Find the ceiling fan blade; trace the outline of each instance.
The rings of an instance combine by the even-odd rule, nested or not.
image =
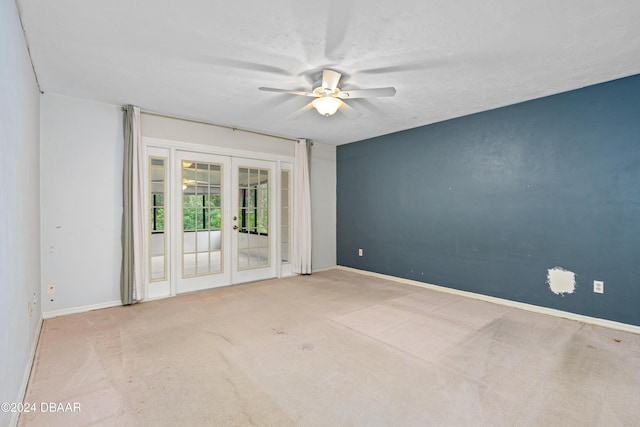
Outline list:
[[[413,62],[397,65],[383,67],[371,68],[358,71],[358,73],[367,74],[373,74],[392,73],[397,72],[420,71],[425,70],[429,68],[433,68],[436,61],[424,61],[420,62]]]
[[[314,108],[312,104],[312,102],[311,102],[306,105],[300,109],[288,116],[288,120],[294,120],[298,118],[308,111]]]
[[[286,76],[291,75],[291,72],[282,68],[259,63],[239,60],[229,58],[213,57],[208,57],[211,64],[225,67],[243,69],[254,71],[277,74]]]
[[[290,94],[311,97],[318,97],[318,95],[311,92],[298,91],[294,91],[285,89],[272,88],[268,87],[259,87],[258,89],[262,91],[266,91],[273,92]]]
[[[341,74],[333,70],[325,69],[322,76],[322,88],[330,89],[332,91],[336,88],[338,84],[341,77]]]
[[[335,96],[342,99],[368,98],[369,97],[388,97],[396,95],[396,89],[393,87],[386,87],[384,88],[358,89],[341,91]]]
[[[356,118],[360,116],[360,113],[356,110],[343,101],[339,107],[339,111],[344,114],[350,118]]]
[[[325,0],[324,4],[327,6],[327,22],[325,42],[325,54],[326,58],[340,62],[345,59],[340,54],[339,48],[344,41],[349,25],[352,21],[353,10],[354,8],[353,2],[341,0]]]

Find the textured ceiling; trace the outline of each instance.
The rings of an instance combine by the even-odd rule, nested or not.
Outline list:
[[[640,2],[628,0],[487,0],[299,1],[125,0],[93,1],[79,0],[17,0],[42,91],[116,104],[135,104],[146,110],[290,137],[304,137],[328,144],[343,144],[640,73]],[[342,89],[394,86],[398,91],[394,98],[353,99],[347,102],[362,114],[352,119],[340,113],[327,118],[311,110],[294,121],[287,117],[308,103],[310,98],[258,91],[261,86],[309,91],[324,67],[343,72]]]

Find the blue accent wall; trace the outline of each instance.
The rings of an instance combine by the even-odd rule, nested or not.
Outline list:
[[[631,77],[337,147],[337,264],[384,274],[640,326],[640,74]],[[559,295],[552,292],[546,282],[548,269],[559,266],[576,274],[575,292]],[[605,294],[593,293],[593,280],[604,280]],[[364,248],[364,257],[358,257],[358,248]]]

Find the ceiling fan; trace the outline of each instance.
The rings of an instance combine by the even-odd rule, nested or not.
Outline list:
[[[342,75],[334,70],[324,69],[322,75],[322,81],[321,86],[316,87],[310,92],[281,89],[265,87],[258,87],[259,90],[311,97],[315,99],[301,109],[290,116],[289,118],[294,118],[307,111],[314,108],[321,114],[325,116],[330,116],[334,114],[339,110],[349,116],[356,116],[359,114],[354,109],[344,102],[344,100],[357,98],[380,97],[394,96],[396,92],[395,88],[391,87],[364,89],[344,90],[338,87],[339,82]]]

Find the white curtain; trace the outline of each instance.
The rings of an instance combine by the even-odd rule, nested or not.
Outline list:
[[[144,225],[144,212],[142,206],[144,198],[144,152],[142,144],[139,107],[129,106],[124,107],[124,147],[123,182],[122,248],[123,252],[121,278],[121,299],[124,305],[131,304],[144,298],[145,273],[146,271],[143,253]]]
[[[310,162],[309,164],[311,143],[305,139],[301,139],[296,142],[295,149],[294,172],[294,213],[293,236],[293,255],[292,264],[294,273],[301,274],[311,274],[312,270],[311,261],[312,235],[311,230],[311,208],[310,185]]]

